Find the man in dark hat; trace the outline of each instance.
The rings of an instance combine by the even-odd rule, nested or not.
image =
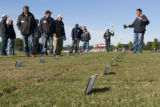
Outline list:
[[[47,43],[49,42],[50,57],[51,56],[53,56],[53,37],[56,36],[55,29],[55,21],[51,16],[52,12],[51,14],[51,11],[47,10],[45,13],[45,15],[40,21],[40,29],[42,37],[43,44],[43,48],[44,56],[47,56]]]
[[[74,28],[73,27],[71,35],[72,37],[72,45],[70,49],[69,53],[73,53],[74,48],[75,46],[75,53],[78,53],[79,45],[79,43],[81,38],[82,32],[82,28],[81,30],[78,24],[76,24]]]

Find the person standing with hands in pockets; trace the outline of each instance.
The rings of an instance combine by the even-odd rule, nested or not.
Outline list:
[[[23,12],[19,15],[17,22],[18,29],[21,31],[23,42],[24,46],[24,50],[27,57],[35,57],[34,54],[34,31],[36,27],[36,23],[34,15],[29,11],[29,7],[28,6],[24,6],[23,8]],[[29,40],[29,44],[28,42]],[[28,46],[29,45],[31,46]]]
[[[51,16],[52,12],[48,10],[45,12],[45,16],[40,20],[40,30],[42,35],[40,36],[42,36],[43,46],[43,50],[44,56],[47,56],[47,44],[49,41],[49,46],[50,56],[53,56],[53,37],[56,37],[55,28],[55,21]]]

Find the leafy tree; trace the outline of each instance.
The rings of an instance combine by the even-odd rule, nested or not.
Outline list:
[[[114,45],[111,45],[110,48],[111,51],[115,50],[114,49]]]
[[[115,47],[118,49],[123,47],[122,46],[121,43],[117,43],[119,44]]]
[[[15,50],[19,51],[23,51],[24,49],[23,44],[23,40],[19,38],[18,38],[16,39],[15,40]]]
[[[152,49],[153,49],[157,50],[158,48],[158,39],[154,39],[154,41],[152,45]]]
[[[133,45],[133,44],[130,40],[129,44],[129,48],[132,49]]]

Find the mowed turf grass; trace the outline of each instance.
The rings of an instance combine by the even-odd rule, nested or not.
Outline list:
[[[95,82],[93,90],[91,94],[87,96],[83,95],[90,76],[96,74],[103,74],[106,65],[110,63],[113,57],[115,59],[119,53],[112,53],[99,53],[85,54],[81,56],[71,56],[68,58],[64,56],[60,57],[57,61],[52,57],[44,57],[45,61],[44,63],[39,63],[40,57],[32,58],[27,58],[20,55],[19,57],[0,57],[0,107],[37,107],[118,107],[158,107],[160,104],[160,53],[145,52],[142,54],[133,54],[128,52],[124,55],[116,62],[114,61],[113,65],[112,70],[109,70],[110,74],[106,76],[98,76]],[[19,60],[23,61],[22,67],[18,68],[15,68],[15,62]]]

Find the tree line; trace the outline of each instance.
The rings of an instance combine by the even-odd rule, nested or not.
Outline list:
[[[146,42],[148,43],[143,43],[143,50],[151,51],[154,50],[155,51],[159,49],[160,47],[160,40],[159,42],[157,38],[156,37],[152,43],[152,41]],[[126,49],[127,50],[131,50],[133,46],[133,44],[131,41],[127,44],[123,44],[119,43],[118,44],[117,46],[113,45],[111,45],[111,50],[122,48]],[[23,44],[23,40],[21,38],[17,38],[16,40],[15,38],[15,50],[19,51],[23,51],[24,49]],[[63,50],[68,50],[70,46],[71,45],[68,45],[64,47]],[[94,48],[92,47],[94,46],[90,46],[90,49]],[[0,45],[1,47],[1,43],[0,41]]]

